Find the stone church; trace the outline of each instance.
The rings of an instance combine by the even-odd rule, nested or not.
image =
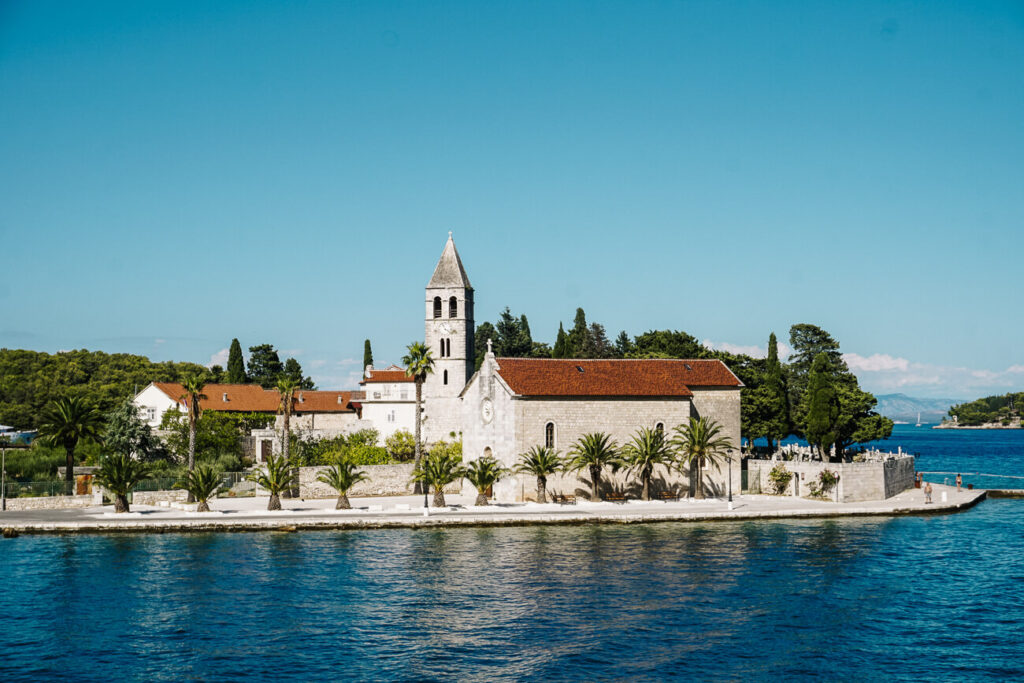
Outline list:
[[[574,359],[497,358],[489,347],[480,370],[475,373],[473,290],[451,233],[425,292],[425,343],[434,356],[434,371],[424,383],[423,435],[428,443],[461,434],[465,462],[491,455],[508,467],[515,465],[521,453],[536,445],[548,445],[566,454],[582,434],[599,431],[609,434],[621,447],[641,426],[669,431],[698,415],[715,419],[737,448],[740,442],[740,381],[720,360],[630,359],[578,360]],[[529,499],[535,486],[532,477],[515,474],[499,482],[493,491],[498,502]],[[738,452],[729,467],[705,472],[705,490],[725,493],[731,475],[734,491],[740,487]],[[553,491],[572,494],[588,489],[583,479],[565,474],[552,483]],[[690,486],[677,475],[664,473],[667,486]]]

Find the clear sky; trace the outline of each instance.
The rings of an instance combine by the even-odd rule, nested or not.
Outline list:
[[[528,315],[535,338],[552,342],[560,320],[570,324],[577,305],[614,334],[680,328],[717,347],[764,347],[769,331],[786,340],[791,323],[817,323],[836,336],[868,390],[961,398],[1024,388],[1024,323],[1019,300],[1024,224],[1024,5],[1020,2],[316,2],[2,2],[0,11],[0,347],[46,350],[87,348],[209,363],[237,336],[245,347],[266,341],[297,357],[324,389],[354,386],[365,337],[371,338],[378,363],[398,360],[406,344],[423,336],[423,290],[451,229],[476,291],[478,321],[495,319],[503,306]]]

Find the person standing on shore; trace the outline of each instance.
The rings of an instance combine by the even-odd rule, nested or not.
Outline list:
[[[962,482],[962,477],[960,473],[959,472],[956,476],[956,484],[958,493],[961,492]]]
[[[928,504],[932,503],[932,498],[931,500],[932,492],[932,486],[930,482],[927,482],[924,489],[925,499],[925,503]]]

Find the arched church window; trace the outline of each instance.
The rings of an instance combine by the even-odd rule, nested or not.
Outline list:
[[[442,311],[442,299],[438,296],[433,299],[433,318],[440,318]]]
[[[446,346],[446,357],[450,357],[451,355],[451,339],[449,338],[445,340]]]
[[[449,317],[453,318],[457,317],[457,298],[453,295],[449,300]]]
[[[448,384],[448,370],[444,370],[443,373],[443,384],[446,385]]]
[[[555,442],[555,428],[553,422],[548,422],[545,427],[545,446],[549,448],[554,448]]]

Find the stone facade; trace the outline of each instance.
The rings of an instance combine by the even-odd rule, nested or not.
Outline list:
[[[912,455],[875,462],[825,463],[818,461],[783,461],[749,460],[747,464],[748,491],[752,493],[774,493],[768,474],[776,465],[781,464],[794,475],[784,495],[796,495],[805,497],[810,494],[809,484],[816,481],[823,470],[827,469],[839,475],[839,481],[831,499],[845,503],[888,499],[914,486],[915,474],[915,461]]]
[[[687,424],[694,414],[710,416],[722,425],[724,434],[738,446],[740,430],[740,393],[738,388],[693,390],[693,397],[642,398],[638,397],[518,397],[501,376],[499,365],[493,353],[488,352],[479,371],[463,392],[461,412],[464,460],[469,461],[490,455],[507,467],[515,466],[521,454],[533,447],[545,445],[547,425],[552,425],[554,432],[554,448],[565,456],[581,435],[592,432],[604,432],[621,446],[626,445],[640,427],[662,427],[669,436],[676,426]],[[513,475],[499,482],[493,489],[497,501],[517,501],[533,495],[535,479],[528,475]],[[721,469],[705,468],[704,489],[707,495],[724,495],[729,489],[729,470],[724,465]],[[589,484],[585,484],[586,472],[552,479],[552,485],[589,490]],[[731,459],[733,491],[738,491],[740,480],[738,453]],[[688,478],[677,475],[666,479],[669,486],[689,485]],[[617,490],[630,489],[622,475],[609,481]]]
[[[449,237],[433,275],[425,290],[425,344],[432,353],[434,364],[433,374],[427,376],[423,387],[424,407],[422,427],[425,440],[431,442],[450,438],[451,433],[459,434],[462,430],[460,422],[460,394],[472,375],[475,355],[474,345],[475,333],[473,303],[473,291],[450,233]]]
[[[132,493],[131,505],[145,505],[154,506],[158,505],[162,502],[184,502],[187,498],[187,492],[183,489],[177,489],[173,490],[151,491],[138,491]]]

